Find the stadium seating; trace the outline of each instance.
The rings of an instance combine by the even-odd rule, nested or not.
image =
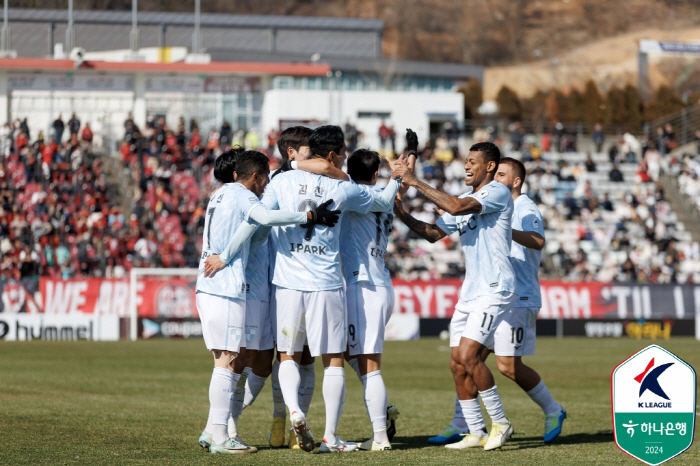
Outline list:
[[[159,149],[155,141],[168,127],[145,128],[143,149],[137,146],[130,127],[120,150],[124,171],[115,175],[133,181],[134,198],[131,218],[125,219],[115,181],[108,183],[102,158],[93,154],[89,143],[82,143],[72,153],[70,145],[47,147],[37,141],[18,152],[12,143],[1,163],[0,190],[3,202],[0,222],[1,277],[32,279],[38,274],[66,278],[83,275],[121,277],[133,266],[168,267],[196,267],[200,255],[201,235],[209,193],[217,186],[212,175],[213,160],[225,148],[210,144],[205,150],[188,142],[184,146],[166,138]],[[677,177],[679,190],[691,204],[700,209],[700,162],[689,156],[656,164],[653,157],[633,164],[616,158],[615,165],[607,154],[566,153],[544,152],[539,160],[524,161],[529,174],[524,190],[538,204],[544,216],[547,241],[541,269],[545,276],[576,280],[700,283],[700,249],[670,206],[658,178],[661,169]],[[385,263],[395,277],[406,279],[461,278],[465,270],[459,243],[449,237],[432,244],[419,238],[400,222],[395,221]],[[417,174],[433,186],[456,196],[465,192],[462,158],[441,162],[431,149],[424,150],[416,168]],[[414,217],[431,223],[438,218],[433,206],[411,188],[404,198]],[[386,178],[391,174],[385,162],[380,169],[380,176]],[[520,153],[512,152],[507,155],[525,159]],[[151,254],[148,249],[149,240],[154,246]]]

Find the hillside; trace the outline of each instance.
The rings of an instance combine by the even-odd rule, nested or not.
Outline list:
[[[448,62],[467,62],[493,66],[525,63],[556,56],[596,40],[651,29],[670,31],[697,26],[700,14],[695,0],[631,0],[619,1],[597,0],[202,0],[202,11],[224,13],[381,18],[385,24],[383,47],[385,56],[406,59]],[[138,0],[139,11],[192,11],[194,1],[176,2],[170,0]],[[74,9],[130,10],[132,0],[74,0]],[[9,0],[10,7],[63,9],[67,7],[67,0]]]

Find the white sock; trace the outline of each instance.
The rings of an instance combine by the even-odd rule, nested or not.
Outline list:
[[[248,376],[245,388],[245,395],[243,403],[243,409],[253,404],[253,403],[263,388],[267,377],[262,377],[258,376],[251,372],[252,373]]]
[[[324,436],[324,440],[329,444],[336,444],[337,440],[336,433],[340,417],[343,409],[345,394],[345,376],[343,367],[328,367],[324,369],[323,390],[323,394],[326,411],[326,428]]]
[[[234,388],[241,375],[236,374],[229,370],[222,368],[214,368],[210,384],[209,393],[210,407],[209,420],[206,430],[213,435],[213,441],[217,444],[222,444],[228,439],[227,426],[231,411],[231,401],[233,396]]]
[[[388,441],[386,423],[387,425],[386,413],[387,391],[380,371],[375,371],[367,374],[361,378],[364,388],[364,398],[369,417],[373,427],[374,435],[374,441],[381,444]]]
[[[540,380],[537,386],[530,391],[526,392],[529,397],[542,408],[543,412],[547,415],[558,414],[562,407],[554,400],[546,385]]]
[[[503,406],[497,391],[497,386],[494,385],[492,388],[479,393],[486,409],[493,423],[504,424],[508,422],[508,420],[505,415]]]
[[[464,434],[469,433],[469,428],[466,421],[458,396],[456,394],[455,399],[455,408],[454,417],[452,423],[453,426],[459,429],[459,432]]]
[[[271,377],[271,382],[273,402],[273,417],[286,417],[286,408],[279,381],[279,371],[280,363],[276,358],[273,363]]]
[[[359,367],[359,363],[357,358],[353,358],[355,359],[351,359],[347,362],[350,366],[356,373],[359,379],[362,380],[362,376]]]
[[[304,414],[299,405],[298,395],[300,383],[300,376],[299,367],[295,361],[288,360],[281,363],[279,367],[279,378],[281,391],[284,397],[284,401],[290,412],[290,417],[294,412]]]
[[[313,363],[312,364],[299,366],[300,372],[299,404],[304,416],[307,416],[312,399],[315,387],[315,366]]]
[[[252,369],[246,366],[242,372],[239,377],[240,377],[236,385],[232,402],[232,408],[231,406],[232,416],[236,418],[241,415],[243,407],[243,403],[245,395],[245,388],[248,377]]]
[[[235,387],[233,397],[231,403],[231,416],[228,422],[228,436],[234,438],[238,436],[238,419],[242,412],[243,406],[243,401],[245,394],[245,387],[247,379],[251,369],[247,367],[245,367],[241,374],[239,379]]]
[[[459,402],[465,421],[468,426],[469,432],[480,437],[486,436],[486,428],[478,398],[475,399],[459,400]]]

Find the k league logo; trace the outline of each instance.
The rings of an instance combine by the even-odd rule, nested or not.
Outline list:
[[[682,453],[690,447],[693,439],[696,417],[696,375],[694,369],[679,357],[657,345],[651,345],[635,354],[616,367],[612,374],[612,405],[615,442],[620,449],[629,455],[647,464],[658,465]]]
[[[661,387],[659,383],[659,376],[663,374],[668,368],[674,364],[673,362],[660,365],[651,370],[654,365],[655,360],[652,358],[643,372],[634,378],[634,380],[641,384],[639,391],[640,399],[647,390],[652,393],[666,400],[671,400]],[[647,406],[650,407],[671,407],[671,403],[667,403],[668,406]],[[639,408],[644,407],[640,401]]]

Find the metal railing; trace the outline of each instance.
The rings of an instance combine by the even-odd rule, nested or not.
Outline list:
[[[670,123],[674,129],[676,141],[682,146],[695,140],[695,131],[700,129],[700,104],[694,104],[683,109],[678,112],[653,120],[647,123],[647,131],[649,135],[656,135],[656,128],[663,127]]]

